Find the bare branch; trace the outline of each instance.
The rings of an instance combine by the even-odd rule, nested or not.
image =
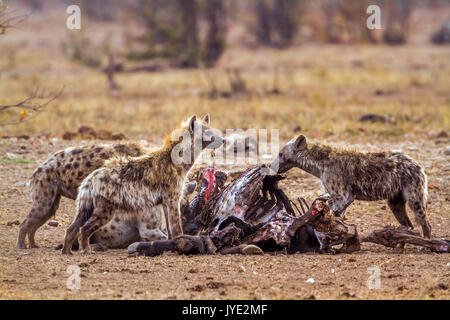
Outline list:
[[[20,115],[18,119],[5,122],[0,122],[0,127],[19,123],[30,119],[32,114],[33,115],[40,112],[48,105],[53,101],[60,97],[64,89],[64,86],[56,95],[46,94],[45,89],[41,89],[37,88],[30,96],[16,104],[6,105],[0,105],[0,114],[6,110],[11,109],[20,109]],[[32,113],[28,116],[27,115],[27,111],[32,111]],[[44,102],[39,102],[39,100],[44,100]]]
[[[7,30],[11,28],[15,28],[18,24],[22,23],[29,15],[30,14],[17,14],[17,10],[13,10],[8,12],[6,11],[2,11],[2,9],[0,6],[0,35],[1,35],[5,34]]]

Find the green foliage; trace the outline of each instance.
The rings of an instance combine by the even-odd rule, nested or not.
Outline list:
[[[2,157],[1,159],[0,157],[0,162],[11,163],[18,163],[25,164],[31,163],[35,162],[27,159],[20,158],[16,158]]]

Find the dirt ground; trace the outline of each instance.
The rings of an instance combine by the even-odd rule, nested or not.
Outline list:
[[[15,250],[19,224],[29,212],[31,205],[27,183],[35,168],[54,152],[64,147],[97,141],[61,140],[65,133],[75,131],[82,126],[124,134],[127,138],[158,145],[176,124],[194,114],[201,116],[210,112],[213,127],[224,131],[228,128],[279,129],[281,143],[301,133],[310,139],[358,150],[402,150],[423,164],[428,175],[429,193],[428,213],[434,237],[450,238],[450,156],[445,154],[450,152],[450,47],[429,44],[430,35],[448,15],[448,9],[419,17],[413,24],[414,39],[403,46],[305,43],[283,50],[244,45],[246,25],[230,25],[227,49],[215,67],[210,69],[181,69],[163,68],[157,72],[116,74],[116,80],[121,89],[110,91],[105,73],[79,62],[65,49],[86,38],[94,45],[90,49],[99,54],[101,43],[114,45],[119,56],[128,52],[128,43],[120,39],[133,30],[128,23],[84,21],[81,32],[66,29],[66,7],[34,12],[17,28],[12,29],[2,36],[0,47],[0,105],[20,102],[39,88],[53,94],[64,88],[63,93],[40,114],[27,113],[21,123],[20,108],[13,108],[0,114],[0,125],[8,120],[17,121],[18,125],[0,126],[0,299],[342,299],[450,299],[450,260],[448,254],[433,254],[408,245],[404,250],[364,244],[361,251],[353,254],[329,255],[312,254],[247,256],[179,256],[174,254],[153,258],[128,258],[126,250],[112,250],[86,256],[76,253],[68,258],[52,248],[61,243],[75,210],[74,201],[63,198],[54,220],[58,227],[45,225],[35,234],[39,249]],[[346,217],[363,234],[389,224],[398,225],[385,202],[356,202],[347,209]],[[281,185],[289,197],[303,196],[310,202],[321,193],[320,181],[301,171],[293,168]],[[72,264],[81,268],[81,285],[79,290],[67,289],[68,269]],[[394,123],[362,123],[357,119],[369,113],[393,116]],[[240,70],[245,87],[244,92],[233,92],[229,73],[231,69]],[[380,290],[366,287],[370,275],[369,265],[380,269]],[[26,135],[31,139],[4,138]]]
[[[31,206],[27,183],[34,169],[53,152],[66,146],[84,143],[79,141],[64,141],[57,139],[32,138],[28,140],[9,138],[0,140],[0,251],[0,299],[356,299],[450,299],[450,255],[430,253],[409,245],[404,249],[393,249],[364,243],[361,251],[353,254],[328,255],[312,254],[245,256],[241,255],[218,256],[182,256],[167,254],[160,257],[128,257],[126,250],[111,250],[86,256],[76,253],[68,258],[53,248],[63,240],[65,230],[74,213],[74,200],[63,199],[54,220],[59,223],[57,227],[45,225],[36,233],[40,249],[15,250],[18,228],[14,221],[23,221]],[[429,180],[429,197],[428,212],[433,229],[433,237],[449,238],[450,171],[449,156],[443,154],[449,138],[442,139],[432,135],[410,136],[406,138],[390,137],[379,141],[375,138],[359,137],[349,137],[345,143],[366,150],[401,149],[425,165]],[[348,209],[346,216],[349,222],[357,224],[360,234],[388,224],[397,224],[384,202],[356,202]],[[320,181],[296,169],[291,172],[282,186],[289,196],[304,195],[309,202],[320,193]],[[81,285],[79,290],[68,290],[66,283],[69,276],[67,269],[72,264],[81,268]],[[380,267],[381,284],[380,289],[369,289],[366,284],[370,276],[369,266]],[[325,141],[333,144],[338,140],[332,136]],[[11,154],[16,155],[19,160],[11,160]]]

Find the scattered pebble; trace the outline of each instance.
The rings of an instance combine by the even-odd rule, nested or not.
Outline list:
[[[57,227],[58,226],[58,222],[54,221],[50,221],[49,223],[48,221],[48,225],[52,227]]]
[[[306,280],[306,283],[313,283],[316,281],[312,278],[310,278]]]
[[[246,268],[245,267],[241,265],[240,268],[240,272],[245,272],[246,270]]]

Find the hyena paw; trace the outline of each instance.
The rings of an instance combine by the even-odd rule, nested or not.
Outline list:
[[[130,257],[137,256],[154,256],[158,255],[162,253],[152,245],[152,242],[136,242],[128,246],[128,253]]]
[[[72,255],[72,253],[70,249],[69,250],[63,249],[62,252],[63,255]]]
[[[88,255],[92,254],[92,252],[90,248],[86,249],[85,248],[82,252],[83,255]]]
[[[241,249],[241,253],[247,255],[262,255],[264,254],[263,250],[258,247],[259,246],[253,245],[247,245]]]
[[[108,247],[104,245],[99,243],[96,243],[91,246],[93,251],[107,251],[108,249]]]
[[[27,247],[25,243],[20,243],[16,245],[16,248],[19,249],[27,249]]]

